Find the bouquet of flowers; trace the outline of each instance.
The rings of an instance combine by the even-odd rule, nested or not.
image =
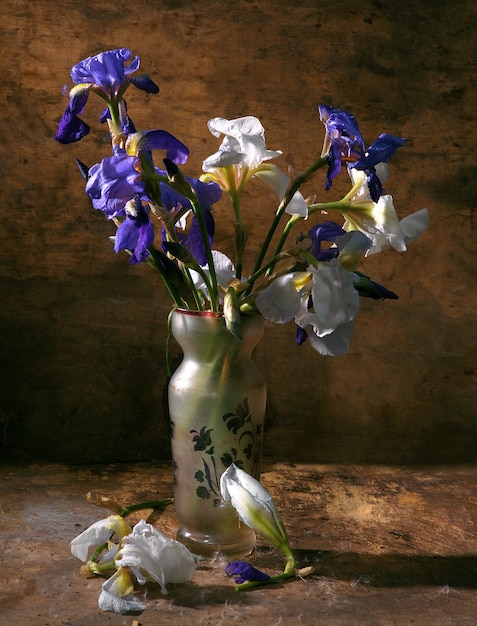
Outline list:
[[[363,257],[391,248],[401,252],[427,228],[429,217],[425,208],[399,221],[390,195],[384,191],[391,157],[406,140],[384,133],[367,148],[353,114],[324,104],[317,108],[325,130],[322,150],[313,163],[299,175],[291,177],[272,163],[282,152],[266,149],[263,124],[253,115],[230,120],[215,116],[207,122],[211,133],[222,140],[218,150],[203,161],[203,171],[197,179],[185,173],[189,151],[185,144],[165,130],[135,130],[124,96],[130,85],[153,94],[160,90],[148,75],[138,73],[141,60],[125,48],[99,53],[72,66],[71,75],[74,85],[55,137],[62,144],[73,144],[91,131],[81,117],[91,92],[100,98],[105,106],[99,120],[108,125],[113,152],[91,167],[77,161],[92,202],[117,228],[112,239],[115,252],[126,251],[132,264],[148,263],[159,272],[176,308],[222,313],[228,330],[240,339],[242,316],[258,314],[278,324],[295,320],[299,345],[307,339],[320,354],[339,355],[348,352],[361,297],[397,299],[397,295],[358,270]],[[143,519],[133,527],[124,519],[133,512],[147,508],[162,509],[173,500],[152,501],[124,507],[108,499],[100,504],[114,513],[92,525],[71,542],[72,553],[85,563],[82,570],[86,576],[112,574],[103,584],[99,597],[100,608],[120,613],[141,612],[146,606],[134,596],[134,585],[157,582],[165,594],[167,584],[185,582],[192,578],[197,561],[183,545],[166,537]],[[231,503],[242,521],[283,553],[287,562],[283,573],[272,577],[241,561],[228,563],[226,573],[234,577],[239,591],[312,574],[312,568],[299,569],[283,523],[268,492],[251,476],[232,463],[219,478],[222,501]],[[248,258],[248,229],[242,218],[242,195],[251,179],[262,179],[278,198],[268,229],[255,257]],[[350,178],[350,189],[341,199],[321,202],[302,196],[301,187],[321,168],[323,172],[326,192],[343,170]],[[214,207],[224,195],[229,197],[233,223],[234,259],[214,247]],[[291,238],[295,224],[321,218]],[[154,164],[157,152],[164,153],[161,166]],[[329,213],[339,216],[339,223],[326,218]]]
[[[321,355],[342,355],[349,350],[361,296],[378,299],[398,297],[357,269],[363,257],[391,248],[401,252],[427,228],[429,217],[425,208],[399,220],[391,196],[384,191],[391,157],[406,141],[384,132],[367,148],[354,116],[345,111],[325,104],[317,107],[325,131],[322,151],[304,172],[292,178],[271,161],[282,154],[266,147],[263,126],[256,117],[248,116],[230,120],[219,117],[208,120],[208,128],[216,138],[223,138],[218,150],[203,161],[203,173],[196,179],[185,172],[189,151],[185,144],[165,130],[135,130],[124,96],[130,85],[153,94],[160,90],[148,75],[139,73],[140,59],[124,48],[93,55],[72,66],[71,75],[74,85],[69,92],[69,102],[59,124],[55,139],[64,145],[78,141],[88,134],[91,128],[80,118],[91,93],[99,97],[105,106],[99,121],[108,124],[113,153],[91,167],[77,161],[94,208],[103,212],[117,229],[112,237],[115,252],[126,251],[132,264],[149,263],[159,272],[176,308],[223,313],[228,329],[240,339],[240,317],[256,313],[276,323],[296,322],[298,345],[307,339]],[[270,215],[270,224],[256,258],[247,258],[248,229],[242,218],[241,204],[243,191],[252,179],[262,179],[277,196],[276,209]],[[234,259],[213,247],[215,223],[213,206],[226,194],[230,202],[234,227]],[[299,189],[321,168],[325,173],[324,190],[330,190],[335,179],[344,171],[350,178],[350,190],[339,200],[320,202],[305,198]],[[322,219],[291,239],[293,226],[317,216]],[[153,162],[158,152],[164,155],[160,167]],[[338,215],[341,223],[324,218],[330,213]]]

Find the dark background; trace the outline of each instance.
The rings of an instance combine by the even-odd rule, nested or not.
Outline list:
[[[389,464],[458,464],[476,461],[475,370],[476,326],[476,220],[475,113],[477,100],[476,5],[472,0],[455,1],[284,1],[188,2],[184,1],[88,2],[41,0],[34,3],[5,0],[2,5],[1,139],[0,302],[0,459],[87,462],[166,460],[170,457],[165,393],[167,384],[164,353],[169,299],[157,276],[146,266],[130,267],[125,256],[115,256],[108,238],[114,230],[90,205],[74,162],[75,156],[91,165],[110,153],[108,134],[96,121],[102,106],[92,98],[83,117],[93,126],[89,138],[66,148],[52,140],[66,100],[61,94],[71,66],[85,57],[115,47],[129,47],[162,89],[156,97],[132,89],[127,93],[131,114],[138,128],[164,128],[186,143],[192,151],[185,173],[198,176],[203,159],[219,146],[205,126],[210,117],[258,116],[266,129],[267,147],[284,151],[277,164],[301,171],[321,152],[323,130],[316,108],[321,101],[354,112],[368,145],[383,131],[409,139],[394,161],[388,188],[400,217],[428,206],[432,226],[404,255],[391,251],[366,260],[364,270],[400,295],[398,302],[363,302],[355,339],[348,356],[334,359],[319,356],[309,346],[295,347],[293,323],[280,328],[269,324],[255,357],[268,382],[269,398],[265,455],[284,461]],[[275,198],[258,182],[250,187],[244,210],[256,243],[275,208]],[[217,208],[217,246],[227,251],[231,241],[229,209],[225,200]],[[340,186],[325,195],[320,174],[304,188],[321,200],[339,196]]]

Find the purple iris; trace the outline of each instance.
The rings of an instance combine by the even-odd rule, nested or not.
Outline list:
[[[74,84],[85,86],[75,90],[59,123],[55,138],[59,143],[66,144],[76,142],[89,133],[89,126],[77,117],[82,113],[87,102],[90,90],[101,90],[110,101],[121,96],[130,84],[149,93],[158,93],[159,87],[146,75],[131,76],[139,69],[140,60],[137,56],[131,61],[132,52],[125,48],[121,48],[100,53],[82,60],[71,69],[71,76]],[[130,61],[129,65],[125,64]]]
[[[333,242],[338,238],[347,232],[335,222],[331,221],[326,221],[322,223],[314,226],[310,230],[308,234],[312,241],[310,251],[317,260],[322,261],[328,261],[338,256],[339,252],[338,248],[329,248],[321,251],[321,245],[322,241]]]
[[[139,197],[135,196],[126,206],[126,218],[119,226],[116,233],[114,250],[117,254],[120,250],[127,250],[131,252],[130,263],[137,264],[145,260],[149,255],[148,249],[152,244],[154,240],[154,230],[148,214]]]
[[[177,163],[185,163],[188,157],[189,151],[185,145],[165,130],[152,130],[144,133],[137,146],[137,156],[131,156],[121,149],[117,149],[115,155],[103,159],[100,164],[95,164],[90,170],[85,192],[91,197],[94,208],[103,211],[109,219],[124,215],[124,208],[127,202],[137,194],[144,200],[148,199],[146,183],[141,179],[140,162],[139,156],[154,149],[165,150],[167,158]]]
[[[405,139],[383,133],[366,151],[364,141],[354,116],[343,110],[324,105],[319,105],[320,118],[325,126],[330,145],[327,158],[328,162],[328,168],[325,185],[325,189],[330,189],[333,181],[340,172],[342,159],[355,160],[350,166],[366,172],[368,187],[372,200],[376,203],[383,192],[382,184],[376,172],[376,167],[379,163],[388,162],[398,148],[405,144]]]
[[[208,235],[209,245],[212,246],[213,238],[215,230],[215,223],[211,209],[212,205],[216,203],[221,197],[222,192],[218,184],[213,182],[205,183],[197,179],[185,177],[193,189],[197,197],[202,213]],[[203,239],[198,220],[195,213],[192,218],[190,226],[187,232],[177,232],[178,238],[182,245],[188,249],[200,265],[205,265],[207,261],[206,253]],[[167,185],[161,182],[161,201],[164,208],[169,211],[182,208],[193,209],[190,200]],[[158,172],[164,174],[166,172]]]
[[[364,142],[357,123],[353,115],[343,110],[325,105],[319,105],[320,120],[324,123],[328,137],[330,141],[330,149],[328,155],[328,170],[325,185],[325,189],[331,188],[332,182],[338,175],[341,169],[341,162],[342,158],[349,158],[353,155],[361,155],[364,151]]]
[[[130,82],[140,89],[150,93],[157,93],[160,88],[147,76],[129,77],[139,69],[141,59],[137,56],[127,65],[132,56],[132,52],[125,48],[121,48],[103,52],[85,59],[74,65],[71,71],[72,80],[76,84],[91,83],[102,89],[108,97],[116,96],[126,81]]]
[[[130,117],[127,114],[127,104],[125,100],[123,100],[124,108],[126,115],[121,117],[120,121],[122,128],[122,132],[127,135],[137,132],[134,124]],[[105,123],[109,119],[111,119],[111,111],[107,106],[102,112],[99,119],[100,123]]]
[[[229,576],[234,576],[236,577],[234,581],[237,584],[253,581],[261,581],[270,579],[270,576],[258,570],[249,564],[243,561],[238,561],[234,562],[230,562],[226,567],[224,572]]]
[[[377,139],[357,161],[350,166],[356,169],[365,171],[368,177],[368,187],[371,197],[374,202],[378,201],[383,192],[381,181],[376,172],[376,165],[390,161],[397,149],[405,144],[406,140],[389,134],[383,133]]]
[[[94,208],[103,211],[109,219],[114,217],[123,216],[126,203],[137,194],[144,196],[146,189],[145,183],[139,179],[139,173],[137,169],[139,161],[138,157],[130,156],[124,153],[105,158],[99,164],[95,164],[90,170],[85,192],[91,197]]]
[[[83,121],[77,116],[83,113],[88,97],[88,92],[82,92],[72,97],[71,97],[67,107],[60,120],[55,138],[59,143],[68,144],[78,141],[90,133],[90,126]]]

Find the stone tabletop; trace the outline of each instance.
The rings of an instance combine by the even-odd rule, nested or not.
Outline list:
[[[308,578],[244,593],[237,592],[232,581],[224,573],[224,563],[219,559],[203,562],[189,584],[168,586],[168,595],[161,594],[157,586],[150,585],[137,591],[149,607],[139,616],[121,616],[100,611],[96,603],[102,580],[81,578],[79,571],[80,562],[71,556],[68,543],[91,523],[108,513],[86,501],[87,492],[111,497],[123,504],[168,497],[173,492],[170,467],[149,464],[82,466],[47,465],[5,466],[0,469],[0,624],[12,626],[55,626],[132,625],[152,626],[158,623],[219,625],[260,623],[266,625],[329,624],[333,625],[476,624],[477,607],[477,537],[475,526],[477,511],[477,467],[415,468],[344,465],[293,465],[266,461],[261,479],[272,494],[283,518],[300,565],[314,565],[315,573]],[[283,567],[281,555],[260,541],[249,562],[271,574],[279,573]],[[178,524],[172,506],[160,515],[148,509],[142,515],[164,533],[174,537]]]

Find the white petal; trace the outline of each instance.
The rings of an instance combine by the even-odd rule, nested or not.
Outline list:
[[[262,164],[254,174],[254,176],[267,183],[276,194],[281,201],[288,187],[290,180],[288,176],[284,173],[274,164]]]
[[[405,251],[406,247],[397,215],[393,203],[392,195],[382,195],[379,199],[373,212],[373,216],[375,220],[375,226],[378,231],[384,235],[394,249],[398,251]],[[373,254],[374,245],[367,254]],[[369,235],[373,240],[373,234]]]
[[[218,137],[222,134],[238,138],[243,134],[252,135],[263,135],[264,129],[258,118],[251,116],[244,116],[246,117],[237,118],[232,120],[228,120],[224,118],[218,117],[210,119],[207,124],[210,132],[215,136]]]
[[[106,541],[110,538],[112,531],[99,522],[97,522],[91,526],[71,541],[70,546],[72,555],[84,562],[86,562],[88,557],[89,548],[93,546],[98,546]]]
[[[132,533],[123,539],[123,546],[116,561],[116,565],[138,569],[146,573],[148,577],[159,584],[163,593],[167,593],[166,584],[184,582],[190,580],[195,570],[195,561],[193,556],[184,545],[172,539],[168,538],[143,520],[139,521],[134,528]],[[138,582],[143,583],[145,578],[138,578]]]
[[[334,259],[329,263],[319,264],[318,268],[309,268],[313,275],[313,282],[312,293],[315,318],[313,324],[316,334],[321,337],[329,334],[342,324],[351,321],[357,315],[359,308],[359,295],[354,286],[356,275],[344,269],[338,259]],[[297,324],[304,328],[305,326],[299,318],[300,314],[296,318]]]
[[[244,471],[239,468],[234,463],[221,475],[220,482],[221,495],[226,502],[230,500],[229,486],[238,485],[252,495],[256,501],[263,503],[267,503],[272,500],[271,496],[266,489],[262,486],[260,482]]]
[[[272,151],[266,149],[264,134],[264,129],[259,120],[253,116],[248,116],[231,120],[223,118],[214,118],[208,121],[208,127],[210,131],[214,136],[218,137],[223,134],[225,137],[218,152],[227,153],[225,152],[241,153],[241,158],[240,163],[251,170],[256,169],[263,161],[268,160],[280,155],[281,151]],[[212,156],[216,159],[215,161],[210,157],[204,161],[203,168],[217,167],[222,167],[227,164],[231,164],[229,157],[218,158],[217,154]]]
[[[356,266],[362,258],[364,253],[371,247],[373,243],[369,237],[362,232],[357,230],[352,230],[341,236],[336,239],[336,244],[339,250],[339,259],[342,265],[348,269]]]
[[[223,253],[217,250],[212,250],[212,256],[217,277],[220,284],[224,287],[228,285],[229,281],[235,278],[235,268],[233,263],[229,257]]]
[[[107,518],[105,518],[94,523],[74,539],[70,542],[71,554],[84,562],[87,562],[89,548],[94,546],[96,547],[108,540],[114,532],[121,538],[130,532],[131,528],[127,522],[120,515],[112,515]]]
[[[384,162],[380,162],[375,166],[375,170],[378,177],[381,183],[383,184],[388,180],[390,171],[389,163]]]
[[[120,614],[124,614],[130,612],[137,612],[145,610],[146,605],[135,599],[133,593],[134,589],[132,580],[128,571],[120,567],[112,576],[103,583],[101,592],[98,601],[99,606],[102,610],[115,612]]]
[[[99,595],[98,604],[100,609],[104,611],[111,611],[119,614],[136,613],[144,611],[147,608],[146,605],[132,595],[123,597],[119,597],[102,589]]]
[[[340,356],[346,354],[349,350],[354,332],[355,322],[353,321],[340,325],[331,333],[323,337],[318,337],[313,331],[309,335],[310,343],[314,349],[324,356]]]
[[[281,549],[288,545],[287,535],[282,521],[276,509],[272,498],[268,491],[263,487],[261,483],[232,463],[222,475],[220,479],[220,487],[222,498],[226,501],[230,501],[242,521],[275,546]]]
[[[406,243],[411,243],[415,240],[428,228],[430,219],[428,210],[424,208],[402,219],[400,224],[404,237]]]
[[[297,291],[293,281],[294,273],[289,273],[274,279],[257,297],[255,303],[260,313],[267,319],[277,323],[285,323],[291,320],[299,310],[301,301],[301,296]]]
[[[296,191],[291,200],[287,206],[285,210],[287,214],[300,216],[306,219],[308,216],[308,207],[300,191]]]
[[[202,166],[203,171],[207,172],[220,167],[226,167],[231,165],[238,164],[242,162],[246,155],[240,152],[233,152],[229,151],[219,150],[205,159]]]

